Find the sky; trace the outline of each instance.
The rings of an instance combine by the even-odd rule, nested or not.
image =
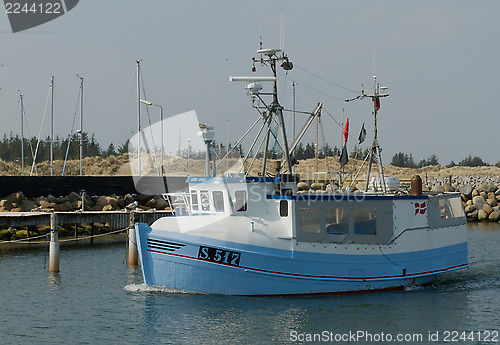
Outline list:
[[[280,47],[281,18],[284,17],[284,50],[296,67],[287,74],[280,70],[279,97],[284,108],[291,108],[291,82],[296,81],[296,110],[312,111],[318,102],[324,102],[324,108],[339,124],[349,117],[351,136],[349,150],[354,147],[362,123],[366,123],[368,134],[364,147],[368,147],[372,139],[372,102],[368,99],[347,103],[342,100],[358,95],[363,84],[366,92],[373,91],[373,74],[381,86],[388,87],[389,97],[382,100],[378,116],[379,138],[384,163],[388,163],[396,152],[412,153],[416,161],[436,154],[441,164],[459,161],[470,154],[493,164],[500,160],[498,137],[500,126],[497,101],[499,76],[500,47],[498,43],[500,2],[496,1],[306,1],[223,1],[81,0],[76,7],[59,18],[37,27],[13,34],[6,13],[0,13],[0,105],[1,133],[21,134],[19,94],[23,92],[27,119],[26,136],[38,136],[45,108],[51,76],[55,77],[55,134],[64,137],[69,134],[76,108],[80,82],[76,74],[85,77],[84,131],[94,134],[104,148],[111,143],[118,147],[137,131],[136,81],[135,76],[136,60],[140,60],[147,99],[162,106],[167,117],[195,110],[199,121],[214,126],[217,142],[235,142],[257,118],[258,114],[252,107],[243,83],[229,82],[229,76],[251,76],[251,58],[257,56],[260,35],[265,49]],[[341,146],[341,129],[325,111],[322,116],[325,139],[331,146]],[[159,110],[150,108],[151,123],[160,120]],[[256,75],[269,77],[270,71],[258,65]],[[49,135],[48,113],[41,132],[44,138]],[[180,132],[181,149],[187,147],[189,138]],[[179,139],[179,129],[172,128],[167,135]],[[297,115],[297,129],[304,123],[305,115]],[[305,142],[315,141],[315,133],[310,133]],[[285,119],[290,125],[292,115],[285,113]],[[147,116],[143,116],[143,127],[148,125]],[[176,152],[178,147],[168,147],[167,151]]]

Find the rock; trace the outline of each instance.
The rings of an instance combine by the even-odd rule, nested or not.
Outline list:
[[[113,206],[111,205],[105,205],[102,209],[102,211],[113,211]]]
[[[9,211],[12,212],[22,212],[21,208],[17,207],[13,208]]]
[[[468,205],[468,206],[464,208],[464,212],[466,213],[470,213],[474,211],[475,209],[476,211],[476,207],[473,205]]]
[[[8,210],[3,207],[0,207],[0,212],[8,212]]]
[[[35,204],[39,206],[41,205],[40,202],[40,201],[44,200],[42,201],[48,201],[47,198],[46,198],[42,196],[40,197],[35,198],[34,203],[35,201]]]
[[[125,207],[126,203],[124,198],[123,197],[119,197],[117,200],[118,205],[118,209],[123,209]]]
[[[81,200],[81,196],[74,192],[70,192],[67,197],[70,202],[73,202]]]
[[[472,191],[473,189],[471,185],[467,184],[466,184],[459,187],[458,190],[463,195],[467,197],[467,200],[471,198],[472,196]]]
[[[0,201],[0,207],[4,208],[6,211],[10,211],[10,210],[15,207],[12,204],[12,202],[6,199],[4,199]]]
[[[64,196],[63,196],[56,198],[56,203],[59,204],[65,203],[70,201],[68,197]]]
[[[71,209],[74,210],[79,209],[79,204],[81,204],[81,200],[76,200],[78,201],[74,201],[70,202]]]
[[[146,206],[140,205],[139,204],[138,208],[143,210],[146,211],[153,209],[151,208]]]
[[[52,196],[54,195],[49,194],[46,199],[51,203],[55,203],[56,201],[56,197]]]
[[[481,196],[476,196],[474,197],[473,198],[473,203],[476,207],[478,209],[482,209],[483,205],[487,203],[486,202],[485,199]]]
[[[495,185],[491,183],[485,182],[478,187],[479,191],[488,193],[489,192],[494,192],[498,189]]]
[[[33,209],[37,207],[36,203],[32,201],[26,199],[21,202],[20,207],[23,212],[31,211]]]
[[[23,200],[27,199],[26,198],[22,192],[17,192],[9,195],[6,199],[12,203],[14,203],[21,204]]]
[[[476,210],[468,214],[467,215],[468,218],[477,218],[478,216],[478,212],[480,211]]]
[[[63,203],[55,204],[54,206],[54,210],[58,212],[68,212],[72,210],[71,205],[69,202],[65,202]]]
[[[489,215],[490,214],[493,212],[492,207],[488,204],[484,204],[482,209]]]
[[[108,205],[108,203],[106,199],[108,197],[104,196],[99,196],[96,201],[96,203],[95,201],[96,206],[100,206],[101,208],[107,205]]]
[[[489,205],[493,207],[497,205],[497,200],[494,198],[488,198],[486,201]]]
[[[479,210],[478,213],[478,219],[480,220],[484,220],[488,218],[488,214],[483,210]]]
[[[323,190],[325,189],[325,187],[324,183],[313,183],[312,185],[311,183],[311,188],[316,191]]]
[[[492,211],[500,213],[500,206],[496,206],[491,208],[494,210]]]
[[[479,195],[479,191],[478,193],[477,189],[474,189],[472,192],[471,196],[474,197]]]
[[[297,187],[299,191],[305,191],[309,190],[309,185],[305,182],[302,181],[297,184]]]
[[[494,211],[489,215],[488,219],[491,221],[498,221],[500,218],[500,213],[495,211]]]
[[[444,183],[446,184],[443,184],[443,188],[445,192],[453,192],[455,191],[453,187],[448,183]]]
[[[149,200],[145,203],[145,206],[152,208],[156,208],[156,200],[153,198]]]
[[[469,200],[465,203],[468,205],[473,205],[473,204],[472,200]]]
[[[496,196],[500,195],[500,187],[495,193],[495,195],[498,195]]]
[[[169,203],[162,197],[164,196],[158,196],[154,198],[155,200],[155,208],[160,209],[164,209],[168,207],[169,207]]]
[[[438,184],[436,185],[434,185],[431,190],[431,191],[436,192],[443,192],[445,191],[443,187],[444,186],[442,186]]]
[[[135,200],[135,198],[130,194],[126,194],[124,197],[126,203],[129,204],[134,202]]]
[[[6,241],[10,241],[13,234],[11,231],[7,230],[0,230],[0,240]]]
[[[496,197],[495,197],[497,201],[500,201],[500,195],[496,195]]]
[[[485,192],[481,192],[478,194],[486,200],[488,198],[488,194]]]
[[[52,209],[54,208],[56,204],[54,202],[50,202],[47,200],[41,200],[40,202],[40,206],[41,206],[45,209]]]
[[[98,205],[95,205],[90,207],[92,209],[90,210],[97,211],[102,211],[102,208],[105,206],[102,206],[102,207]]]
[[[16,239],[23,239],[27,238],[27,230],[18,230],[15,232],[15,236],[14,234],[13,239],[15,238]]]
[[[140,194],[135,198],[139,203],[141,205],[145,205],[145,203],[149,201],[151,198],[151,196],[149,195]]]

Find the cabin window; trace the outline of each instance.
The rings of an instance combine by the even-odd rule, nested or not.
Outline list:
[[[246,211],[247,209],[247,195],[246,191],[235,191],[235,210],[238,211]]]
[[[210,209],[210,204],[208,190],[200,190],[201,208],[204,211],[209,211]]]
[[[213,194],[214,206],[216,211],[224,212],[224,205],[223,192],[221,191],[214,191]]]
[[[460,198],[441,198],[443,199],[439,199],[439,204],[441,219],[450,219],[464,216],[464,213]]]
[[[311,233],[315,233],[319,234],[321,229],[320,222],[320,208],[298,208],[297,221],[298,226],[302,232]]]
[[[354,234],[359,235],[376,235],[376,208],[353,208],[354,221]]]
[[[288,217],[288,201],[286,200],[281,200],[279,205],[280,215],[282,217]]]
[[[349,210],[346,208],[326,208],[325,211],[325,219],[326,233],[334,235],[343,235],[349,233]]]
[[[191,193],[191,200],[192,210],[198,210],[198,195],[196,190],[192,190]]]

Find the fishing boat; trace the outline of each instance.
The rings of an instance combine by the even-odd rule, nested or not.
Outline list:
[[[261,176],[249,176],[249,170],[218,176],[211,152],[214,132],[210,126],[200,125],[200,133],[207,147],[206,154],[205,176],[191,176],[187,178],[188,192],[164,194],[176,215],[159,219],[150,226],[141,222],[135,225],[135,235],[145,284],[201,293],[247,296],[317,295],[400,289],[410,286],[427,284],[435,280],[439,274],[468,267],[466,221],[459,193],[422,193],[417,180],[411,194],[396,192],[386,186],[377,138],[376,114],[380,106],[380,98],[388,94],[376,85],[373,94],[360,94],[373,100],[374,134],[373,143],[365,161],[368,165],[365,190],[353,192],[342,182],[336,191],[301,190],[297,185],[301,180],[299,175],[293,173],[293,151],[301,136],[289,147],[283,117],[283,108],[278,101],[277,67],[292,70],[293,64],[280,49],[263,49],[262,45],[252,63],[270,67],[273,75],[269,77],[231,77],[231,81],[245,81],[249,83],[246,87],[262,124],[249,153],[262,133],[260,148],[264,146]],[[273,174],[269,174],[266,167],[268,147],[274,123],[278,125],[283,153],[281,159],[272,161]],[[369,190],[372,161],[379,165],[379,188]],[[272,82],[272,92],[262,92],[262,82]],[[317,116],[323,106],[319,104],[309,116]],[[266,104],[264,96],[272,97]]]

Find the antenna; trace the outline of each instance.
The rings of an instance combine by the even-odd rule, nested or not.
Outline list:
[[[284,49],[285,43],[285,14],[282,10],[281,12],[281,16],[280,39],[280,48],[283,52]]]

